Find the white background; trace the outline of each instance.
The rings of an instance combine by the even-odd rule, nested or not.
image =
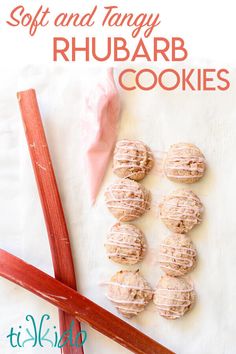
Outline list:
[[[235,219],[234,206],[236,195],[234,186],[235,176],[234,159],[236,126],[235,119],[235,73],[233,67],[236,59],[234,21],[234,1],[199,1],[193,4],[188,1],[163,1],[135,2],[135,11],[160,12],[162,22],[156,34],[168,37],[180,36],[185,39],[189,54],[188,64],[223,66],[230,68],[232,85],[230,91],[224,93],[192,94],[158,92],[126,94],[122,92],[122,110],[120,136],[138,138],[145,141],[155,150],[166,150],[171,143],[185,141],[196,143],[205,153],[209,166],[207,175],[202,182],[192,187],[202,199],[206,209],[203,225],[190,232],[199,252],[199,265],[191,275],[198,294],[198,302],[193,311],[180,321],[169,322],[161,318],[155,313],[153,305],[149,306],[145,313],[130,323],[178,353],[189,354],[235,354],[235,303],[236,287],[234,279],[236,264],[234,255],[235,243]],[[2,1],[0,7],[1,80],[0,86],[0,238],[2,247],[52,274],[50,256],[44,224],[27,149],[22,131],[15,95],[17,90],[33,85],[37,90],[45,125],[70,231],[80,291],[111,311],[116,312],[104,297],[104,290],[98,283],[108,279],[120,267],[106,260],[103,246],[105,234],[114,221],[104,206],[102,190],[95,208],[89,206],[86,180],[81,172],[82,168],[81,144],[82,140],[80,125],[82,116],[81,107],[84,95],[84,84],[92,87],[97,77],[97,69],[81,69],[79,64],[52,65],[38,65],[51,62],[52,53],[52,37],[58,33],[52,28],[40,30],[33,39],[27,35],[27,29],[11,28],[4,24],[12,8],[20,3],[13,1]],[[10,347],[5,337],[11,326],[23,324],[25,315],[32,312],[37,318],[44,313],[51,313],[53,324],[57,324],[57,313],[55,309],[27,292],[5,281],[0,278],[0,338],[2,351],[7,354],[16,353]],[[86,327],[89,340],[86,345],[86,353],[96,354],[127,353],[125,350]],[[158,248],[158,244],[168,232],[157,218],[151,213],[137,223],[143,227],[152,251]],[[69,9],[74,12],[92,8],[94,1],[46,1],[53,13]],[[153,191],[155,198],[177,187],[159,176],[152,175],[143,182]],[[161,274],[158,264],[153,264],[152,257],[148,257],[139,268],[154,287]],[[99,32],[95,28],[87,33],[80,29],[73,31],[63,30],[63,35],[95,35]],[[26,348],[19,353],[57,353],[57,351]],[[123,11],[133,11],[133,2],[117,1]],[[26,8],[36,9],[41,5],[40,1],[23,1]],[[109,169],[103,188],[114,179]],[[123,30],[115,33],[130,35]],[[103,2],[109,6],[115,2]]]

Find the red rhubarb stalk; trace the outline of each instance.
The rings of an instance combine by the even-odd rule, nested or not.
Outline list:
[[[52,256],[55,278],[72,288],[76,290],[76,281],[71,250],[69,236],[62,205],[51,160],[47,142],[41,118],[36,96],[35,90],[31,89],[17,94],[26,136],[38,189],[44,214]],[[72,317],[62,311],[59,311],[60,332],[63,333],[70,328]],[[68,344],[63,349],[64,354],[83,354],[83,348],[73,348]],[[77,320],[74,326],[74,332],[80,332],[81,328]]]
[[[92,327],[120,344],[136,354],[172,354],[174,353],[130,325],[72,289],[38,269],[26,263],[22,260],[5,251],[0,249],[0,276],[1,276],[17,284],[35,294],[54,305],[58,307],[63,311],[80,320],[88,324]]]

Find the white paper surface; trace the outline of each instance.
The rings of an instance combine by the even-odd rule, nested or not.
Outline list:
[[[191,93],[158,91],[129,93],[121,91],[122,109],[119,137],[143,139],[153,150],[167,150],[169,145],[176,142],[194,142],[204,153],[208,162],[207,174],[201,182],[187,187],[197,193],[205,205],[204,221],[190,233],[200,255],[197,267],[190,275],[194,282],[198,297],[196,305],[192,311],[180,320],[168,321],[160,317],[155,311],[153,304],[149,305],[144,313],[129,322],[144,332],[179,354],[235,354],[235,308],[236,285],[235,279],[236,265],[235,251],[236,247],[235,231],[236,227],[235,209],[236,191],[235,186],[236,170],[234,165],[236,144],[236,115],[235,84],[236,72],[231,70],[231,89],[223,93]],[[110,166],[96,205],[91,209],[86,174],[83,168],[83,138],[80,127],[83,111],[82,107],[86,88],[93,84],[101,74],[100,70],[55,65],[51,66],[27,66],[16,79],[16,73],[2,72],[8,79],[8,90],[1,88],[0,111],[0,177],[1,247],[19,256],[48,273],[53,274],[49,247],[43,217],[15,96],[16,90],[32,87],[36,88],[41,111],[68,225],[80,292],[110,311],[118,313],[104,296],[105,289],[98,284],[108,279],[118,270],[128,268],[120,266],[107,260],[103,246],[107,231],[115,221],[106,208],[103,196],[104,188],[115,179]],[[5,337],[11,326],[21,324],[28,313],[38,318],[45,313],[51,314],[53,324],[57,325],[57,310],[50,305],[7,281],[0,279],[0,321],[1,351],[7,354],[15,353],[16,349],[11,349]],[[148,244],[153,254],[168,232],[153,211],[136,222],[146,234]],[[85,354],[120,354],[129,352],[88,327],[84,326],[88,333],[88,339],[85,345]],[[152,173],[142,182],[152,191],[155,199],[181,186]],[[148,257],[138,267],[154,288],[161,274],[159,265],[154,263],[152,257]],[[59,353],[59,349],[24,348],[18,351],[26,354]]]

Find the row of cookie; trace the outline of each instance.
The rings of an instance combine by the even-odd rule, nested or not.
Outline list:
[[[154,161],[151,151],[145,144],[139,141],[129,140],[122,140],[116,143],[113,159],[113,170],[118,176],[123,178],[108,187],[105,193],[105,198],[107,206],[111,213],[120,221],[126,222],[134,220],[143,215],[145,211],[150,209],[151,199],[151,194],[147,189],[137,182],[129,179],[139,180],[143,179],[151,169],[153,167]],[[130,264],[134,264],[142,260],[146,249],[145,238],[143,232],[134,225],[118,223],[112,227],[108,236],[106,244],[107,254],[110,259],[119,263]]]
[[[172,234],[165,239],[160,245],[159,257],[160,267],[167,275],[162,276],[158,284],[157,291],[157,295],[153,298],[160,315],[168,319],[176,319],[181,317],[188,311],[189,311],[195,302],[196,294],[192,284],[182,277],[195,268],[197,257],[197,251],[191,239],[186,233],[192,229],[196,225],[200,223],[202,219],[203,206],[200,200],[192,191],[182,190],[178,190],[165,197],[160,206],[160,217]]]
[[[105,245],[106,251],[108,258],[115,262],[120,264],[133,265],[139,263],[144,258],[146,251],[146,243],[144,234],[137,226],[130,224],[124,224],[118,223],[113,225],[109,233],[108,233]],[[186,274],[194,268],[197,258],[197,252],[195,247],[189,236],[182,234],[173,233],[162,242],[160,246],[158,257],[161,269],[168,275],[173,276],[181,276]]]
[[[195,292],[191,284],[182,278],[173,277],[166,275],[161,278],[155,290],[153,290],[146,280],[142,276],[138,270],[134,271],[123,270],[116,273],[106,285],[108,286],[107,297],[114,305],[119,313],[127,318],[131,318],[142,312],[152,299],[160,315],[168,319],[176,319],[181,317],[190,310],[194,303],[195,299]]]
[[[120,221],[128,222],[136,219],[143,215],[146,211],[150,209],[151,203],[151,194],[146,188],[139,183],[128,179],[121,179],[110,185],[105,192],[105,201],[110,212]],[[203,206],[200,200],[194,192],[182,189],[181,190],[177,190],[166,196],[160,204],[160,215],[161,219],[170,230],[177,233],[186,233],[192,229],[196,225],[200,223],[203,210]]]
[[[143,179],[152,168],[154,163],[153,155],[148,147],[141,142],[137,141],[122,140],[117,143],[114,154],[113,163],[113,170],[115,174],[122,178],[108,187],[105,193],[105,198],[108,209],[120,222],[111,227],[105,244],[107,256],[114,261],[121,264],[136,264],[142,260],[146,251],[146,246],[145,237],[143,233],[137,226],[121,222],[126,222],[134,220],[143,215],[146,211],[150,209],[151,201],[151,195],[149,191],[136,181]],[[144,310],[145,306],[153,299],[153,290],[144,278],[140,275],[139,271],[121,271],[115,274],[107,284],[107,297],[114,305],[120,314],[127,318],[131,318]]]
[[[194,290],[193,285],[188,282],[182,276],[191,271],[195,266],[197,258],[197,252],[195,247],[187,233],[196,225],[202,221],[203,205],[197,195],[192,191],[180,189],[167,196],[160,205],[160,217],[168,229],[174,233],[171,236],[167,237],[160,246],[160,264],[161,268],[168,276],[162,276],[158,284],[161,288],[161,292],[158,292],[158,296],[154,297],[154,301],[159,311],[160,315],[168,319],[175,319],[183,316],[186,312],[190,310],[194,303],[196,298],[196,294]],[[185,289],[183,286],[185,283]]]
[[[185,143],[179,143],[171,146],[164,159],[163,169],[166,176],[168,178],[172,181],[182,183],[194,183],[203,177],[206,166],[205,158],[200,149],[193,144]],[[142,142],[137,140],[130,140],[124,139],[117,142],[114,153],[113,162],[113,171],[118,177],[127,178],[138,181],[142,180],[151,170],[154,164],[154,157],[152,152],[149,147]]]

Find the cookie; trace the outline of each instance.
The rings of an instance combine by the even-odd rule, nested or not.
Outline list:
[[[171,234],[161,243],[159,253],[159,261],[161,269],[168,275],[173,276],[180,276],[184,275],[189,272],[195,267],[197,258],[197,253],[194,245],[189,236],[182,234]]]
[[[181,317],[191,309],[195,301],[196,296],[193,287],[187,280],[181,278],[171,277],[166,275],[161,277],[156,289],[153,300],[160,315],[167,319],[177,319]]]
[[[199,198],[191,191],[181,189],[173,192],[169,195],[165,197],[163,201],[160,205],[160,217],[169,230],[175,233],[188,233],[193,227],[201,222],[202,218],[203,206]]]
[[[171,146],[169,150],[165,159],[164,166],[164,172],[167,178],[174,182],[185,183],[189,184],[196,182],[202,178],[205,172],[206,166],[206,162],[205,158],[203,154],[199,148],[192,144],[186,143],[179,143]]]
[[[119,177],[124,178],[129,178],[133,180],[139,181],[143,179],[151,170],[154,164],[154,159],[150,149],[143,142],[136,140],[129,140],[125,139],[117,142],[114,153],[113,160],[113,170],[115,174]]]
[[[122,264],[129,264],[127,265],[135,264],[139,262],[143,259],[145,252],[146,248],[145,239],[143,232],[137,227],[131,224],[126,224],[118,223],[113,225],[110,231],[107,236],[105,246],[108,257],[115,262]]]
[[[143,186],[137,182],[127,179],[121,179],[116,182],[108,187],[105,193],[105,200],[108,208],[113,215],[120,221],[130,221],[134,220],[143,215],[146,211],[150,209],[151,197],[150,192]]]
[[[139,271],[126,271],[120,271],[115,274],[108,283],[108,289],[107,298],[113,303],[120,314],[127,318],[131,318],[137,315],[142,312],[147,304],[151,301],[153,297],[153,293],[152,289],[146,280],[140,275]]]

